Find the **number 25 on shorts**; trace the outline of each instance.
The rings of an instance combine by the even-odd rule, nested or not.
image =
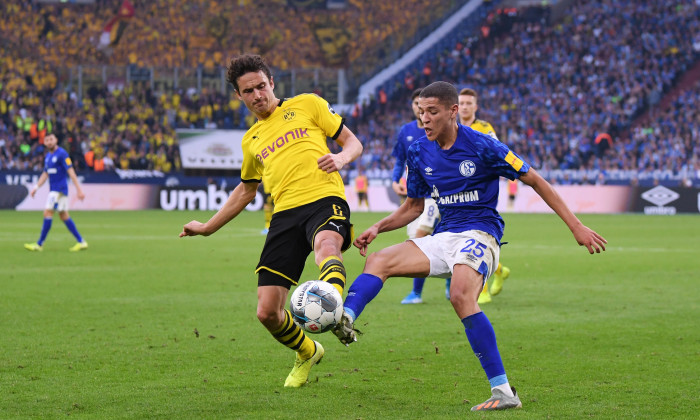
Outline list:
[[[466,241],[466,246],[459,251],[470,254],[471,254],[475,257],[480,258],[484,256],[484,252],[487,247],[485,244],[478,242],[474,239],[470,239]]]

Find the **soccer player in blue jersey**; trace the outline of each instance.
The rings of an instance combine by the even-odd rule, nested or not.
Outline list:
[[[473,411],[519,408],[522,404],[515,390],[509,384],[490,321],[480,309],[477,301],[484,283],[497,267],[504,222],[496,209],[500,176],[520,180],[533,188],[566,224],[579,244],[586,247],[591,254],[604,251],[607,240],[581,223],[549,183],[505,145],[489,136],[457,123],[458,107],[458,93],[454,86],[445,82],[436,82],[424,88],[419,97],[420,116],[426,132],[426,137],[414,142],[408,150],[408,198],[401,207],[363,232],[354,242],[363,257],[378,234],[405,226],[422,212],[425,194],[430,191],[440,210],[441,220],[433,235],[409,240],[371,254],[367,259],[363,273],[351,285],[345,303],[342,321],[333,331],[346,346],[356,340],[353,324],[369,302],[375,298],[389,277],[422,276],[452,277],[450,300],[465,329],[467,338],[490,383],[493,396],[483,403],[473,407]]]
[[[400,127],[392,155],[396,159],[392,177],[392,187],[395,193],[401,197],[407,196],[406,187],[400,181],[406,169],[406,158],[408,149],[412,143],[425,135],[423,124],[419,117],[418,98],[422,89],[413,90],[411,98],[412,109],[416,119]],[[439,212],[436,204],[429,194],[425,198],[424,210],[417,219],[408,224],[407,231],[409,238],[419,238],[432,234],[434,229],[440,218]],[[404,304],[416,304],[423,303],[422,292],[425,281],[425,277],[415,277],[413,281],[413,287],[411,291],[400,303]],[[446,296],[449,300],[450,280],[449,277],[446,281]]]
[[[58,146],[58,140],[55,135],[51,134],[45,137],[44,142],[47,152],[44,162],[44,169],[36,185],[30,190],[30,196],[34,197],[37,190],[49,179],[50,191],[48,195],[44,212],[44,218],[39,240],[35,243],[23,244],[28,251],[42,251],[44,242],[51,228],[54,212],[57,210],[61,219],[78,242],[68,250],[75,252],[89,248],[87,242],[82,238],[68,212],[68,176],[71,179],[77,191],[78,198],[82,201],[85,197],[68,154],[64,149]]]
[[[489,122],[476,118],[476,112],[478,109],[478,97],[475,90],[468,88],[464,88],[459,93],[458,112],[460,124],[467,126],[477,131],[488,135],[498,140],[495,130]],[[499,262],[497,267],[492,276],[492,286],[490,292],[487,281],[484,282],[484,286],[478,300],[479,304],[491,303],[492,299],[492,295],[496,295],[500,293],[504,282],[510,275],[510,269],[504,266]]]

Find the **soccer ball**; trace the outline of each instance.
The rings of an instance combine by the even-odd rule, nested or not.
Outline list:
[[[341,319],[343,311],[343,303],[341,295],[335,287],[329,283],[318,280],[312,280],[299,285],[292,294],[290,301],[290,310],[294,322],[307,332],[314,333],[321,333],[331,330]]]

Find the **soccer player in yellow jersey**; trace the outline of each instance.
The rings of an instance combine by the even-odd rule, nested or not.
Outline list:
[[[263,204],[263,211],[265,224],[261,234],[266,235],[269,231],[272,216],[274,209],[274,204],[271,196],[265,184],[261,184],[262,188]]]
[[[366,207],[366,211],[370,210],[368,199],[368,178],[360,168],[357,176],[355,179],[355,190],[357,194],[358,200],[358,205],[357,207],[358,211],[361,211],[363,201]]]
[[[468,88],[464,88],[459,92],[458,103],[458,111],[460,123],[482,133],[486,134],[498,140],[495,130],[489,122],[482,120],[476,118],[476,112],[478,109],[478,98],[475,90]],[[484,287],[478,299],[478,304],[484,304],[492,301],[491,295],[496,295],[501,292],[505,279],[507,279],[510,273],[510,269],[504,266],[499,262],[498,266],[493,275],[493,280],[490,292],[488,286],[487,281],[484,281]]]
[[[242,139],[243,159],[241,181],[221,209],[205,223],[191,221],[184,226],[180,236],[210,235],[237,216],[255,198],[258,184],[264,179],[275,206],[268,233],[256,271],[258,278],[258,296],[257,317],[277,341],[297,352],[295,363],[285,382],[285,387],[300,387],[306,383],[311,367],[319,362],[325,353],[321,344],[307,337],[302,329],[293,322],[291,315],[285,307],[291,286],[298,284],[308,255],[312,250],[320,270],[319,278],[332,284],[342,293],[345,285],[346,275],[341,255],[352,243],[352,227],[343,182],[338,171],[363,153],[361,143],[324,99],[312,94],[303,94],[287,99],[278,99],[274,93],[274,81],[269,68],[259,55],[246,54],[231,59],[227,69],[227,79],[233,86],[238,96],[257,119]],[[338,154],[331,153],[325,141],[330,136],[343,148]]]

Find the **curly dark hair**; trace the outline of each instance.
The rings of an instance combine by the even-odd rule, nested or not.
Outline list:
[[[227,68],[227,81],[233,85],[234,88],[238,93],[239,89],[237,82],[238,78],[247,73],[253,72],[256,73],[262,71],[271,81],[272,77],[270,69],[261,56],[253,54],[245,54],[236,56],[231,59]]]

